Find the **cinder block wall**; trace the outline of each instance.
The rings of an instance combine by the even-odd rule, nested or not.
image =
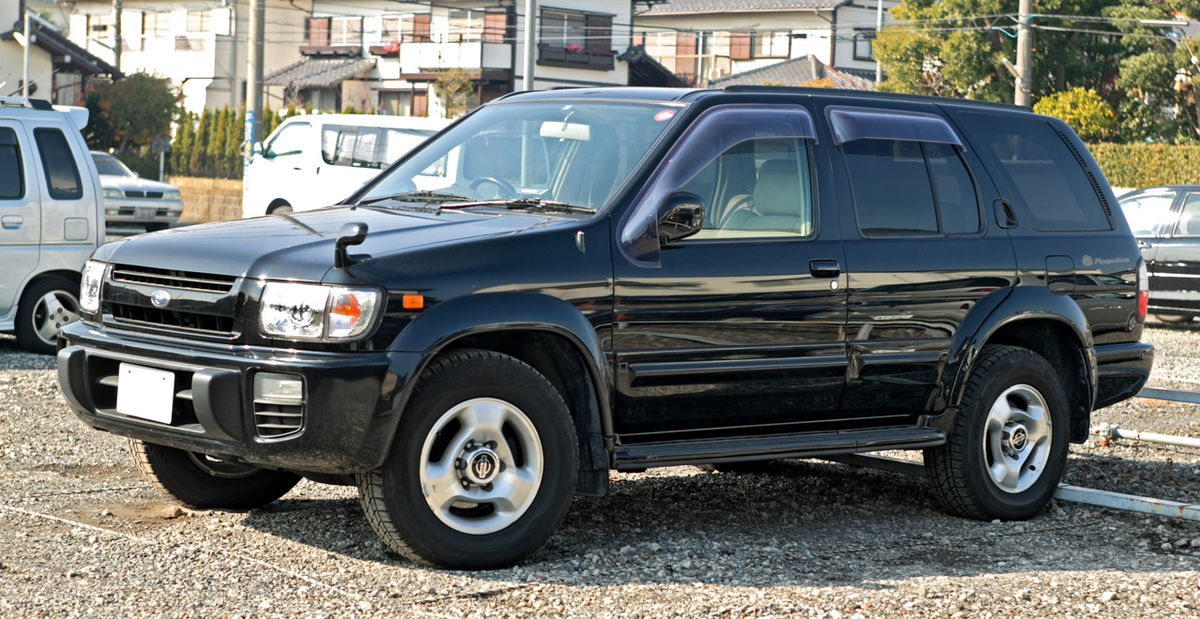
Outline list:
[[[181,222],[197,223],[238,219],[242,216],[242,180],[171,176],[166,181],[180,188],[184,204]]]

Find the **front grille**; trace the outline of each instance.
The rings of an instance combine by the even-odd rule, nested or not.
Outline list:
[[[219,275],[141,266],[115,265],[112,272],[112,280],[119,282],[142,284],[172,288],[226,294],[232,289],[236,276]]]
[[[127,198],[151,198],[158,199],[163,197],[163,192],[159,191],[125,190],[124,193]]]
[[[233,330],[233,317],[191,312],[181,312],[121,303],[113,303],[109,305],[113,316],[116,320],[134,322],[156,326],[179,328],[213,333],[228,334]]]

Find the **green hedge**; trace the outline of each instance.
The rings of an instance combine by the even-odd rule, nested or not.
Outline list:
[[[1200,183],[1200,145],[1140,144],[1125,144],[1098,143],[1087,145],[1111,185],[1118,187],[1135,188],[1163,184],[1189,184]]]

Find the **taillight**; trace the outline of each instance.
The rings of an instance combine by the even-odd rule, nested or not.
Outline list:
[[[1148,273],[1144,260],[1139,262],[1137,274],[1138,306],[1138,315],[1140,320],[1144,321],[1147,315],[1148,309],[1149,294]]]

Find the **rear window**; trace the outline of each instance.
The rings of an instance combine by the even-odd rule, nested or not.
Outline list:
[[[386,167],[414,148],[436,132],[429,130],[335,125],[327,125],[322,129],[321,146],[323,159],[327,164],[357,167],[380,168]]]
[[[59,200],[81,199],[83,194],[80,175],[66,137],[61,130],[50,128],[39,128],[34,130],[34,136],[38,146],[40,156],[45,173],[50,197]]]
[[[19,147],[15,131],[9,127],[0,127],[0,199],[18,199],[24,196],[24,181]]]
[[[1035,117],[969,112],[958,116],[984,158],[998,175],[997,181],[1003,186],[1007,197],[1023,203],[1035,229],[1045,231],[1110,230],[1111,225],[1094,183],[1080,157],[1048,121]]]

